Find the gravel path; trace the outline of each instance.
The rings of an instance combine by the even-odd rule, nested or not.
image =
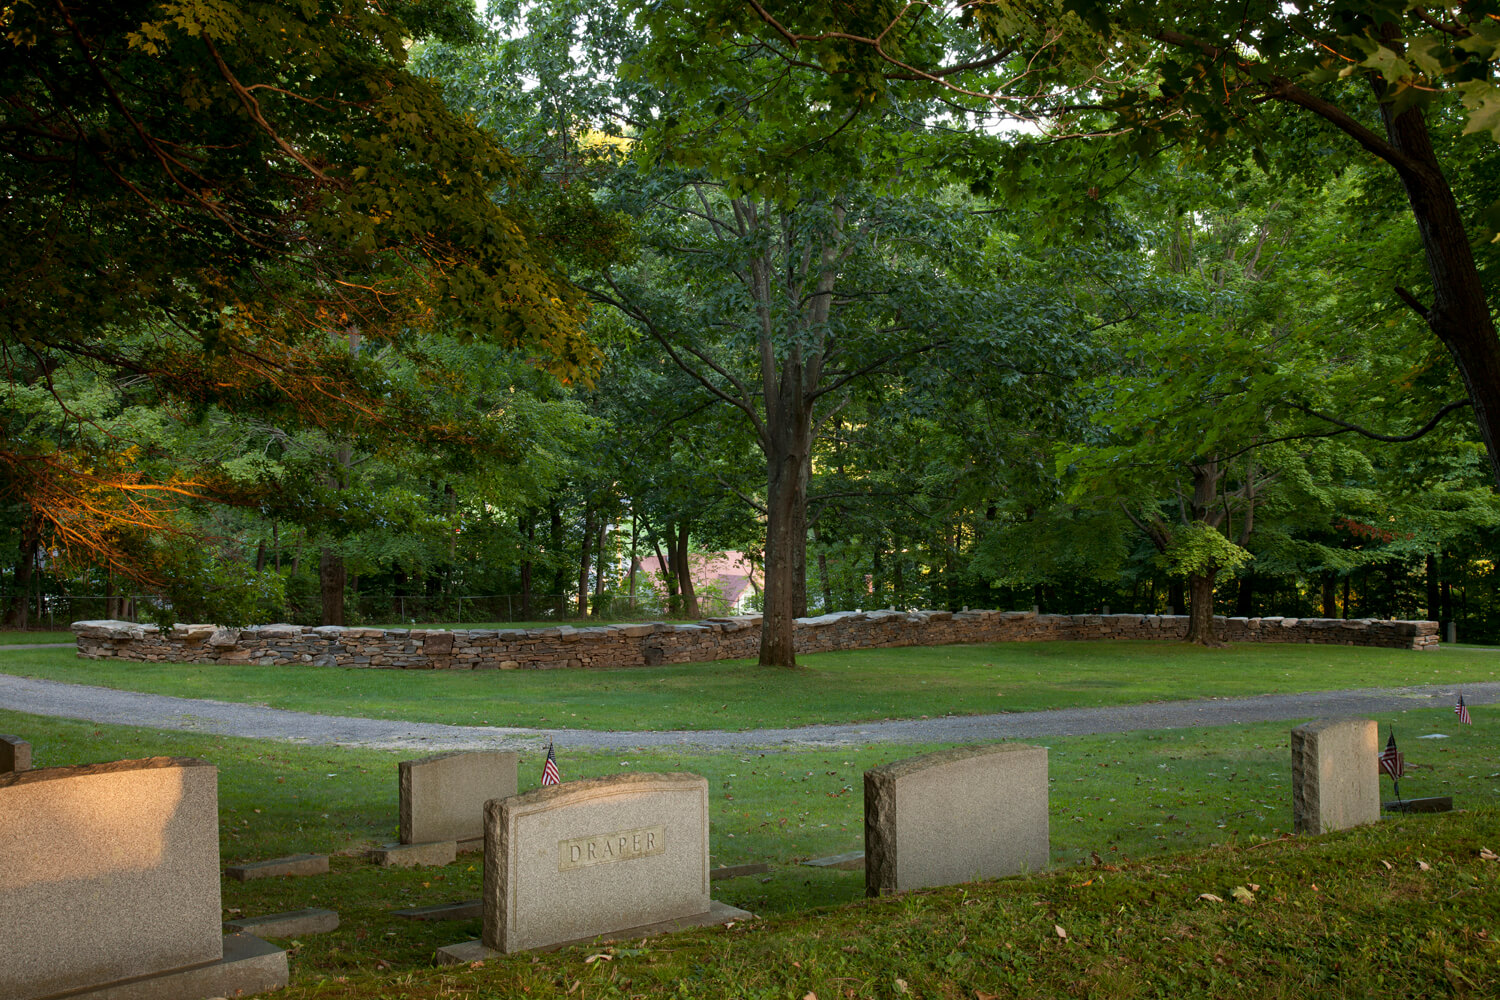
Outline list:
[[[551,737],[564,746],[582,748],[621,748],[672,747],[714,749],[979,741],[1224,725],[1391,712],[1453,705],[1458,690],[1450,685],[1366,689],[1013,713],[735,731],[605,731],[461,726],[310,714],[235,703],[149,694],[0,674],[0,709],[95,722],[278,740],[311,745],[332,745],[378,749],[442,751],[476,749],[535,750]],[[1467,684],[1462,691],[1471,706],[1500,702],[1500,682]]]

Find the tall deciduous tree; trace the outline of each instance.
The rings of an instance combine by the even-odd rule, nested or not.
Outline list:
[[[1454,187],[1462,145],[1500,138],[1500,95],[1491,72],[1500,50],[1500,24],[1489,5],[1402,3],[1354,0],[1315,4],[1185,3],[1157,0],[917,4],[883,1],[856,5],[687,0],[653,7],[650,21],[660,37],[655,66],[670,75],[704,72],[687,47],[686,39],[708,25],[742,35],[749,46],[799,65],[821,65],[847,105],[884,100],[913,80],[944,88],[971,111],[987,108],[1036,123],[1047,142],[1063,136],[1128,136],[1124,147],[1136,154],[1164,142],[1223,148],[1237,143],[1266,168],[1284,172],[1318,169],[1317,158],[1307,157],[1310,131],[1341,137],[1347,153],[1369,154],[1389,168],[1404,190],[1421,247],[1422,285],[1387,290],[1411,307],[1452,356],[1472,402],[1496,481],[1500,483],[1500,338],[1475,242],[1498,228],[1494,191]],[[1026,141],[995,155],[993,177],[1025,160]],[[1097,184],[1056,193],[1060,202],[1098,195]],[[1479,253],[1493,260],[1494,248],[1481,244]]]
[[[194,408],[216,405],[285,422],[388,433],[409,429],[424,403],[390,386],[379,366],[351,354],[343,344],[353,335],[369,345],[402,341],[443,320],[470,336],[533,349],[568,373],[590,364],[591,352],[581,333],[582,304],[535,241],[526,215],[494,196],[524,184],[524,170],[488,136],[446,108],[433,85],[406,70],[408,39],[473,35],[472,10],[458,0],[425,0],[399,5],[201,0],[133,0],[105,3],[12,3],[0,11],[0,88],[7,96],[0,113],[0,365],[11,382],[45,387],[57,366],[76,358]],[[47,494],[150,487],[150,482],[122,483],[82,461],[60,463],[14,447],[3,445],[8,498],[43,511]]]

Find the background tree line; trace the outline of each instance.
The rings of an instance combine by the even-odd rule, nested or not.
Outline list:
[[[1435,78],[1489,59],[1457,13],[1438,16],[1454,51],[1427,65],[1373,6],[1342,5],[1336,37],[1375,39],[1354,79],[1295,64],[1317,113],[1283,93],[1231,128],[1226,107],[1201,105],[1173,53],[1193,52],[1248,100],[1270,84],[1242,59],[1080,10],[1015,10],[1032,22],[926,20],[903,29],[900,54],[744,8],[704,31],[715,5],[492,4],[488,34],[436,0],[406,13],[326,19],[271,2],[230,17],[204,1],[169,19],[148,2],[105,14],[11,14],[16,92],[3,154],[15,205],[12,249],[50,235],[42,262],[9,260],[6,343],[8,622],[24,624],[38,594],[157,594],[154,614],[179,620],[350,622],[455,617],[461,596],[508,595],[516,618],[616,614],[634,559],[661,556],[653,613],[697,615],[690,553],[739,549],[763,567],[768,663],[790,663],[790,618],[849,607],[1032,607],[1055,612],[1192,610],[1199,640],[1211,613],[1457,619],[1466,638],[1500,636],[1492,563],[1499,512],[1464,353],[1392,287],[1435,295],[1431,234],[1413,224],[1411,179],[1362,153],[1330,108],[1371,125],[1414,108],[1468,232],[1486,233],[1497,160],[1463,87],[1431,97],[1360,81],[1403,79],[1383,51]],[[92,81],[61,92],[106,124],[101,139],[60,128],[51,75]],[[1104,80],[1070,77],[1096,44],[1128,32],[1137,50]],[[236,187],[244,162],[219,166],[222,149],[272,161],[280,196]],[[118,98],[90,67],[106,50],[156,85]],[[1023,81],[1039,133],[986,123]],[[1472,240],[1475,275],[1487,281],[1496,245]],[[176,214],[175,229],[156,246],[154,212]],[[198,154],[141,160],[193,138]],[[75,165],[65,194],[50,181],[64,158]],[[278,49],[269,34],[290,25],[300,45]]]

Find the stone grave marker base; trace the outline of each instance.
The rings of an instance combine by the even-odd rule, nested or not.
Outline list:
[[[442,866],[452,863],[457,857],[458,845],[453,841],[430,842],[409,844],[390,844],[370,849],[369,856],[374,863],[384,867]]]
[[[570,945],[594,941],[625,940],[660,935],[693,928],[720,925],[735,921],[754,918],[754,914],[717,901],[711,901],[709,911],[701,914],[679,917],[659,922],[566,941],[554,942],[527,950],[543,952],[550,952]],[[488,948],[478,939],[437,949],[437,965],[463,964],[503,955],[500,951]]]
[[[206,997],[246,996],[285,988],[289,980],[287,953],[249,933],[234,933],[223,937],[223,958],[219,961],[164,973],[121,981],[66,994],[66,1000],[202,1000]]]
[[[324,908],[305,908],[305,909],[226,921],[224,927],[225,933],[246,932],[262,938],[291,938],[330,932],[339,928],[339,918],[337,912]]]

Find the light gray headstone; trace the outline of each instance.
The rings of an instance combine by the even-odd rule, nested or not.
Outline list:
[[[644,773],[568,782],[489,802],[486,808],[482,944],[502,952],[522,951],[709,912],[707,780],[697,775]]]
[[[216,767],[195,759],[159,757],[92,765],[35,769],[0,775],[0,994],[8,1000],[24,1000],[221,960],[222,955]]]
[[[1318,834],[1378,821],[1380,817],[1378,743],[1377,724],[1372,720],[1320,720],[1294,728],[1291,732],[1293,809],[1294,830],[1298,833]]]
[[[399,763],[399,839],[402,844],[473,840],[484,836],[484,808],[487,801],[514,795],[518,787],[518,754],[511,752],[482,751],[452,753]]]
[[[0,773],[29,770],[31,767],[32,752],[30,743],[16,736],[0,735]]]
[[[864,773],[866,895],[971,881],[1044,869],[1049,863],[1048,780],[1046,748],[1021,744],[998,745],[942,751],[877,767]]]

